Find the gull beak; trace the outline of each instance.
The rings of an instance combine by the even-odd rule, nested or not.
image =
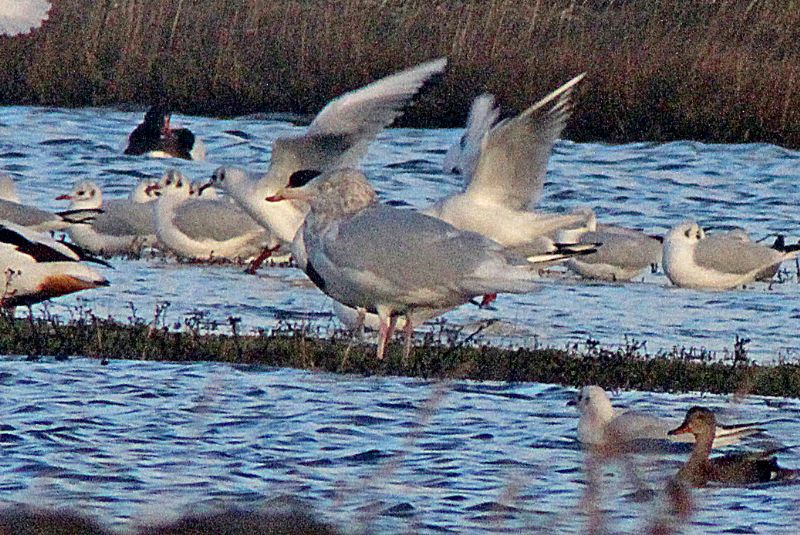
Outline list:
[[[678,428],[668,431],[668,435],[672,436],[681,434],[692,433],[691,425],[687,422],[685,422],[678,427]]]
[[[56,197],[55,200],[72,200],[73,198],[71,195],[67,194],[63,194]]]
[[[198,187],[197,192],[198,195],[202,194],[202,192],[213,185],[213,183],[212,182],[208,182],[203,184]]]
[[[145,192],[147,194],[157,193],[160,191],[160,187],[157,183],[155,184],[151,184],[147,186],[146,185]]]
[[[577,401],[574,397],[573,399],[570,399],[566,404],[566,406],[577,406]]]
[[[300,188],[294,188],[282,187],[273,194],[265,198],[266,201],[271,202],[275,202],[287,200],[305,200],[310,196]]]

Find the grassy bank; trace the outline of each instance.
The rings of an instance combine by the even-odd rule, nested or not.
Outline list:
[[[305,324],[286,325],[271,331],[242,334],[233,318],[226,327],[207,323],[199,316],[188,316],[182,323],[165,325],[158,315],[151,322],[131,316],[125,323],[79,311],[67,322],[46,314],[16,320],[7,315],[0,317],[0,354],[64,357],[82,355],[103,359],[130,359],[248,363],[346,373],[505,381],[528,381],[578,386],[597,384],[609,388],[628,388],[656,391],[701,391],[719,393],[733,392],[792,397],[800,397],[800,364],[757,365],[747,359],[746,340],[737,340],[725,355],[714,355],[704,351],[676,348],[668,352],[648,353],[644,345],[632,342],[618,348],[606,348],[592,341],[569,348],[503,348],[484,343],[479,332],[467,333],[439,324],[426,333],[406,362],[399,343],[392,347],[384,361],[375,360],[375,345],[353,341],[349,333],[324,331]]]
[[[438,56],[449,56],[452,65],[442,82],[427,93],[406,119],[409,124],[460,125],[472,97],[484,89],[496,93],[506,111],[519,111],[558,84],[585,70],[589,74],[578,95],[579,106],[565,136],[572,139],[616,141],[688,139],[723,142],[764,141],[800,148],[800,3],[796,0],[660,0],[649,2],[629,0],[326,0],[264,0],[234,1],[114,0],[55,0],[49,21],[32,36],[14,39],[0,38],[0,102],[80,106],[132,102],[149,103],[167,94],[181,112],[228,115],[260,111],[317,112],[329,98],[399,68]]]

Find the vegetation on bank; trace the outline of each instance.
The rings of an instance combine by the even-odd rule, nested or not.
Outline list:
[[[749,340],[737,338],[731,351],[719,356],[703,350],[681,348],[649,354],[643,343],[629,342],[619,348],[609,348],[592,341],[566,348],[510,348],[487,344],[479,330],[469,333],[448,327],[446,323],[435,324],[418,342],[408,360],[403,360],[400,340],[391,348],[385,361],[376,360],[374,344],[356,340],[349,333],[316,328],[309,324],[285,324],[273,330],[241,334],[236,318],[230,318],[225,329],[197,314],[186,317],[182,323],[166,324],[162,308],[150,322],[132,314],[125,323],[109,318],[100,318],[85,310],[77,310],[67,322],[45,311],[42,315],[17,318],[7,315],[0,316],[0,354],[67,357],[81,355],[103,359],[124,359],[255,363],[263,365],[371,375],[397,375],[436,378],[544,382],[579,387],[590,383],[606,387],[675,392],[694,391],[800,397],[800,363],[758,364],[748,360],[746,346]]]
[[[429,90],[407,116],[406,125],[461,125],[472,98],[481,91],[495,92],[507,113],[519,111],[575,74],[589,71],[577,97],[578,107],[565,135],[570,139],[615,141],[691,139],[721,142],[765,141],[800,148],[800,3],[796,0],[660,0],[647,2],[632,0],[281,0],[216,0],[207,2],[114,0],[54,0],[49,22],[28,38],[0,38],[0,102],[79,106],[137,102],[147,104],[167,95],[179,111],[220,116],[263,111],[316,112],[332,97],[402,67],[438,56],[449,56],[451,67],[440,83]]]

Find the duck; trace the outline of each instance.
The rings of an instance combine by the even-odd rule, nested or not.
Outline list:
[[[0,307],[12,309],[17,306],[25,306],[75,292],[108,286],[109,282],[105,277],[87,265],[85,261],[109,265],[104,262],[85,254],[83,250],[55,240],[48,235],[5,221],[0,221],[0,267],[5,277],[3,290],[0,296]]]
[[[710,458],[710,455],[717,426],[715,414],[705,407],[695,406],[688,410],[684,420],[680,426],[667,432],[671,436],[691,434],[695,437],[695,444],[689,458],[676,475],[676,479],[695,487],[702,487],[712,482],[730,486],[737,486],[797,479],[800,470],[783,468],[778,465],[775,455],[777,449],[758,452],[737,453]]]
[[[153,246],[157,242],[152,221],[152,209],[149,203],[155,200],[156,196],[148,197],[145,192],[155,182],[151,179],[142,179],[126,198],[105,200],[101,189],[94,181],[86,180],[77,182],[70,193],[58,196],[55,200],[70,200],[70,209],[96,209],[104,211],[87,224],[70,226],[66,231],[72,241],[93,254],[108,256],[131,254],[138,254],[145,246]]]
[[[596,384],[583,387],[575,398],[567,403],[571,406],[576,406],[579,416],[577,435],[579,442],[588,447],[598,447],[623,444],[628,448],[639,450],[669,450],[671,445],[678,443],[690,444],[695,439],[691,436],[667,435],[674,424],[667,420],[639,411],[623,411],[615,410],[605,390]],[[716,425],[712,446],[716,448],[739,443],[743,438],[764,432],[757,422],[726,426]]]
[[[171,157],[189,160],[202,160],[206,157],[204,143],[187,128],[180,128],[174,129],[170,127],[171,112],[166,104],[157,104],[150,107],[146,113],[143,122],[137,126],[129,136],[127,146],[123,154],[130,155],[147,155],[153,157]]]

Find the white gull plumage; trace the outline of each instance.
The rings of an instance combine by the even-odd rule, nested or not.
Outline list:
[[[55,241],[46,234],[37,232],[8,222],[0,221],[0,268],[3,276],[0,297],[0,306],[10,308],[21,305],[27,305],[74,292],[108,285],[106,278],[82,262],[83,256],[65,244]]]
[[[730,289],[752,282],[768,269],[780,264],[785,260],[797,257],[800,247],[796,245],[779,250],[757,243],[742,239],[739,235],[726,233],[708,235],[693,221],[686,221],[671,229],[665,237],[663,248],[663,265],[665,273],[672,283],[678,286],[699,289]]]
[[[303,135],[279,138],[273,143],[270,165],[266,173],[257,174],[233,167],[221,167],[214,172],[212,182],[228,193],[243,209],[272,233],[275,239],[273,244],[287,249],[308,211],[303,202],[289,201],[266,203],[264,199],[289,183],[290,179],[302,181],[321,172],[344,167],[356,166],[366,153],[368,146],[381,130],[388,126],[402,113],[402,109],[429,78],[443,71],[446,65],[446,59],[437,59],[386,77],[359,89],[342,95],[328,103],[313,120]]]
[[[244,261],[259,255],[272,241],[271,234],[236,205],[225,200],[208,200],[190,195],[190,182],[178,171],[173,169],[166,172],[156,186],[159,197],[153,209],[153,220],[158,241],[165,247],[183,259],[207,261],[217,259]]]
[[[405,316],[406,352],[410,350],[410,337],[413,326],[413,312],[423,310],[446,310],[460,305],[477,296],[502,292],[521,293],[535,290],[536,272],[524,259],[516,257],[499,244],[476,233],[462,231],[442,221],[412,210],[403,210],[378,203],[376,193],[363,174],[355,169],[344,169],[324,174],[299,188],[283,187],[267,199],[274,202],[289,199],[300,199],[309,203],[311,209],[302,227],[303,250],[306,254],[306,272],[314,283],[329,296],[350,307],[378,314],[380,321],[378,357],[382,357],[398,316]]]
[[[102,209],[104,213],[98,214],[89,224],[75,225],[67,229],[67,233],[73,242],[92,253],[110,256],[124,254],[134,254],[140,252],[143,247],[152,246],[157,242],[152,217],[152,208],[149,203],[153,202],[156,198],[147,195],[147,189],[156,183],[151,179],[143,179],[136,185],[127,198],[117,199],[104,199],[101,188],[93,182],[87,180],[76,183],[69,194],[59,196],[56,200],[70,200],[70,209]]]
[[[671,443],[682,442],[694,442],[694,437],[690,435],[671,436],[666,433],[675,427],[676,423],[638,411],[619,411],[614,409],[607,394],[601,387],[592,385],[583,387],[572,404],[576,405],[579,414],[578,429],[578,440],[585,445],[594,446],[623,446],[636,447],[636,441],[639,447],[656,449],[666,447]],[[718,425],[713,447],[721,447],[738,443],[744,438],[764,431],[755,423],[728,426]]]
[[[505,246],[526,254],[541,253],[541,238],[552,235],[559,228],[583,224],[587,213],[584,209],[566,215],[532,211],[541,194],[552,148],[565,126],[572,109],[571,92],[585,75],[581,74],[566,83],[515,117],[502,121],[482,134],[478,131],[465,133],[464,141],[480,139],[479,150],[467,145],[462,150],[465,191],[441,200],[422,211],[458,228],[479,233]],[[467,123],[474,129],[490,127],[493,113],[487,110],[488,97],[479,97],[471,114],[481,116]]]
[[[41,26],[42,22],[47,19],[49,11],[51,7],[50,2],[45,0],[3,0],[0,4],[0,35],[6,35],[11,36],[27,33]]]

